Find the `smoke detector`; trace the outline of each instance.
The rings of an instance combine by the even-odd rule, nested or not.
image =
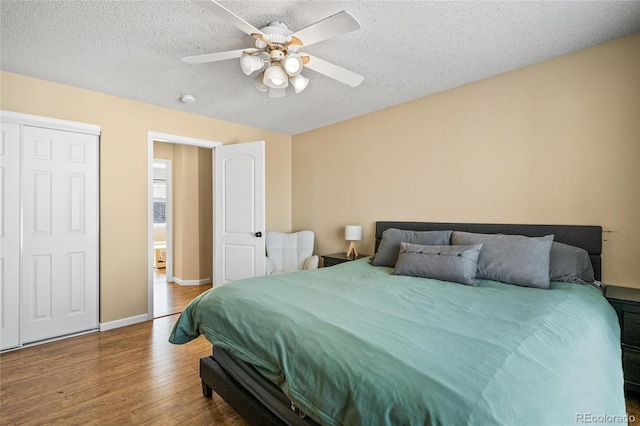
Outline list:
[[[183,94],[180,96],[180,100],[184,103],[188,104],[195,103],[196,101],[196,99],[194,95],[188,94]]]

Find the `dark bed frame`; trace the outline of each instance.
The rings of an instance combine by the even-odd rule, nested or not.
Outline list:
[[[419,231],[450,230],[490,234],[500,234],[523,235],[533,237],[543,236],[553,234],[556,241],[585,249],[589,253],[594,269],[594,276],[598,282],[601,278],[602,227],[598,226],[570,225],[541,225],[495,224],[445,223],[423,222],[399,222],[387,221],[376,223],[376,252],[384,230],[391,228]],[[259,398],[258,393],[244,387],[216,362],[213,355],[200,359],[200,376],[202,380],[203,394],[207,397],[211,397],[213,390],[252,425],[312,425],[316,424],[313,420],[306,418],[302,419],[290,409],[290,402],[282,392],[281,397],[276,396],[281,406],[276,409],[267,407]]]

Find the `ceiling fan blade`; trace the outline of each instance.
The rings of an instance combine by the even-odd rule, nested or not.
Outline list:
[[[183,62],[191,64],[200,64],[220,61],[239,58],[247,49],[241,49],[237,50],[229,51],[197,55],[193,56],[189,56],[181,58]]]
[[[316,57],[308,54],[300,54],[309,58],[304,67],[325,75],[352,87],[356,87],[364,80],[364,76],[360,75],[356,73]]]
[[[361,27],[358,21],[352,14],[345,10],[308,26],[291,34],[294,37],[298,39],[306,46],[340,35],[360,29]]]
[[[218,16],[239,29],[249,35],[256,33],[263,34],[261,31],[219,4],[212,0],[197,0],[196,2],[202,7],[213,12]]]
[[[296,37],[292,36],[290,36],[291,38],[289,42],[285,44],[285,47],[294,46],[303,46],[303,44],[301,40]]]

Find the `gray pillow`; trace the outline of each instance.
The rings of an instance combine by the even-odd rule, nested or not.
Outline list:
[[[394,267],[397,261],[401,242],[405,242],[414,244],[431,245],[450,245],[450,240],[452,231],[416,231],[402,230],[394,228],[389,228],[382,233],[382,237],[377,252],[370,263],[375,266],[383,266]]]
[[[453,246],[449,245],[424,245],[412,244],[401,242],[398,259],[395,268],[394,274],[435,279],[475,286],[477,285],[475,278],[478,258],[483,244]]]
[[[587,251],[581,248],[553,241],[550,253],[550,281],[555,281],[584,284],[595,282],[593,267]]]
[[[517,235],[489,234],[479,234],[454,231],[451,238],[452,245],[484,244],[479,257],[476,278],[485,279],[523,286],[547,289],[550,283],[549,275],[550,250],[554,235],[549,235],[542,237],[528,237]]]

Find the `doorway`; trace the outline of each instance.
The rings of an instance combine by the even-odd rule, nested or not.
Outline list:
[[[149,319],[179,313],[194,297],[210,288],[213,276],[212,265],[213,236],[212,221],[213,202],[212,197],[211,157],[213,148],[221,143],[152,132],[148,132],[149,232]]]

